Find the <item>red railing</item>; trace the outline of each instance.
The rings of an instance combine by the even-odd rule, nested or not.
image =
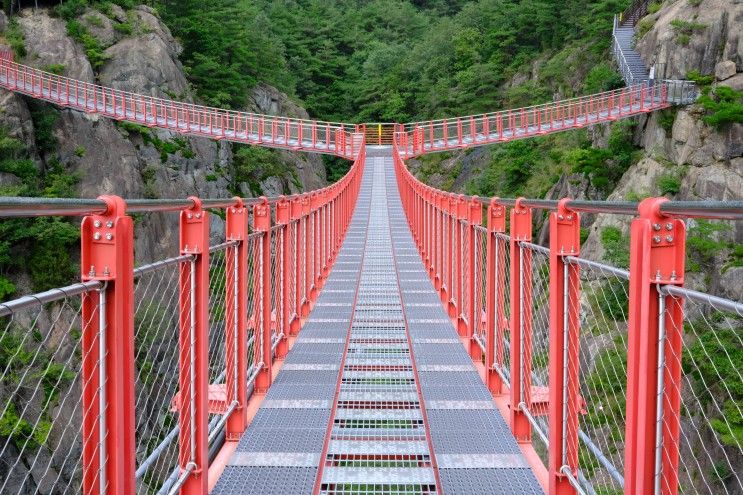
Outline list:
[[[598,123],[607,122],[661,109],[675,103],[689,103],[696,97],[696,87],[688,81],[663,81],[653,85],[641,84],[634,86],[597,94],[522,108],[469,116],[418,122],[404,124],[404,133],[398,137],[399,150],[405,159],[427,153],[459,149],[537,136],[579,128]]]
[[[228,441],[240,439],[248,424],[248,399],[264,395],[272,383],[275,361],[287,355],[289,337],[296,335],[319,294],[340,249],[354,209],[361,182],[365,156],[362,136],[358,136],[359,152],[349,172],[337,183],[313,192],[277,198],[210,200],[127,200],[107,195],[95,200],[16,200],[17,208],[0,208],[0,216],[82,215],[81,238],[82,283],[0,304],[0,316],[9,318],[0,329],[0,340],[19,339],[18,347],[39,354],[25,335],[38,332],[45,348],[58,340],[44,341],[56,326],[43,316],[59,301],[65,301],[58,317],[81,333],[80,343],[63,341],[58,351],[38,358],[81,387],[63,386],[50,379],[46,400],[80,405],[70,418],[56,418],[46,436],[29,426],[33,444],[9,434],[1,452],[6,459],[43,452],[50,465],[39,467],[54,472],[53,461],[78,448],[83,460],[63,464],[66,472],[46,481],[45,489],[93,494],[134,493],[135,486],[201,494],[208,493],[209,448],[222,431]],[[134,269],[134,224],[129,213],[180,211],[179,256]],[[13,411],[18,425],[34,425],[40,412],[35,397],[18,391],[18,396],[4,394],[0,409]],[[210,247],[210,209],[223,211],[226,225],[224,242]],[[35,361],[3,353],[10,369],[0,370],[3,386],[12,382],[7,370],[25,366],[23,376],[35,371]],[[0,479],[4,494],[18,487],[19,494],[39,489],[27,475],[21,482],[9,473]],[[30,310],[39,313],[30,323],[24,316]],[[12,436],[13,453],[6,451]]]
[[[433,284],[476,364],[482,365],[485,380],[537,474],[550,494],[570,494],[602,489],[629,494],[694,492],[725,493],[743,488],[743,475],[735,460],[743,457],[743,446],[735,438],[735,422],[730,415],[739,394],[731,388],[743,383],[740,373],[725,372],[743,366],[739,356],[740,334],[725,345],[728,330],[743,322],[743,303],[684,290],[686,218],[743,219],[743,202],[721,203],[670,202],[664,198],[650,198],[638,204],[607,202],[482,199],[445,192],[423,184],[409,172],[403,160],[407,134],[399,133],[392,153],[403,206],[415,241]],[[581,258],[580,212],[633,215],[629,243],[629,271]],[[533,244],[533,211],[549,209],[549,248]],[[715,380],[725,380],[726,388],[714,397],[714,409],[699,388]],[[719,363],[706,367],[686,346],[710,356],[721,355]],[[727,477],[717,479],[702,467],[709,464],[724,467]],[[592,351],[583,347],[592,334],[605,336],[605,340],[594,340]],[[535,437],[545,445],[541,455],[530,446]],[[681,427],[702,431],[699,441]],[[727,313],[735,322],[713,324]],[[684,309],[690,302],[704,309]],[[701,461],[691,462],[701,450]]]
[[[67,107],[98,114],[111,118],[174,131],[178,133],[264,146],[332,154],[351,159],[357,155],[359,143],[350,139],[351,133],[356,131],[357,125],[291,118],[220,109],[127,92],[58,75],[14,62],[10,51],[0,51],[0,86],[4,88]]]

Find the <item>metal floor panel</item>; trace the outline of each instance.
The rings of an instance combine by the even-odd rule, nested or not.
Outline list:
[[[389,147],[369,147],[358,202],[348,231],[335,264],[313,308],[264,401],[211,494],[310,494],[318,487],[321,494],[392,494],[542,493],[507,426],[459,340],[422,263],[402,210]]]

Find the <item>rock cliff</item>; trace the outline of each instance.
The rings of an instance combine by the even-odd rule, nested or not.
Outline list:
[[[248,197],[255,189],[234,180],[233,144],[196,137],[185,137],[166,131],[121,124],[104,118],[33,102],[27,98],[1,90],[0,95],[0,125],[5,127],[9,135],[23,141],[41,171],[57,160],[69,173],[79,178],[76,189],[80,197],[95,197],[101,194],[115,194],[130,198],[180,198],[192,195],[207,198],[230,197],[237,192]],[[23,63],[85,81],[96,82],[122,90],[192,102],[193,93],[178,57],[181,51],[180,45],[150,6],[139,6],[127,12],[113,4],[106,14],[90,9],[76,19],[97,42],[101,52],[93,63],[85,46],[68,33],[68,24],[45,9],[22,11],[14,17],[23,38],[26,54]],[[265,178],[260,184],[263,194],[271,195],[316,189],[326,184],[324,164],[319,156],[277,151],[276,156],[286,174]],[[138,261],[149,261],[174,254],[177,215],[146,215],[138,225],[136,250]],[[307,112],[273,87],[259,83],[247,97],[246,111],[308,118]],[[30,109],[31,105],[54,121],[51,130],[54,146],[40,147]],[[219,240],[224,229],[218,216],[212,216],[214,239]],[[127,29],[116,28],[126,23]]]

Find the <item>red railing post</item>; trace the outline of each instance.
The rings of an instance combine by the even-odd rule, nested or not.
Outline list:
[[[580,285],[579,266],[566,260],[566,256],[578,256],[580,248],[580,216],[566,207],[568,199],[564,199],[559,202],[558,211],[550,213],[550,289],[549,296],[550,314],[549,337],[549,451],[548,455],[549,493],[557,495],[572,495],[577,492],[566,476],[566,470],[576,479],[578,466],[578,413],[580,409],[579,378]]]
[[[532,208],[522,206],[523,198],[519,198],[511,211],[510,220],[510,288],[510,392],[511,430],[519,443],[529,443],[531,439],[531,426],[522,408],[529,406],[531,390],[531,359],[532,315],[531,278],[532,267],[531,262],[531,250],[522,246],[521,242],[530,242],[532,237]]]
[[[482,205],[476,196],[466,203],[467,211],[466,245],[467,249],[465,255],[469,262],[466,277],[467,281],[463,289],[464,293],[462,300],[466,302],[460,312],[460,321],[465,321],[465,334],[469,342],[469,351],[472,358],[480,363],[482,356],[482,350],[474,338],[474,332],[481,315],[475,313],[478,306],[475,301],[480,296],[476,292],[476,278],[483,275],[477,273],[483,269],[478,262],[476,242],[478,242],[474,227],[482,224]]]
[[[238,441],[247,426],[247,350],[246,346],[247,336],[247,297],[248,275],[247,265],[248,257],[248,210],[240,198],[235,198],[235,205],[226,209],[226,240],[237,242],[227,253],[226,268],[226,310],[226,380],[227,400],[228,404],[237,403],[236,407],[226,423],[226,440],[231,441]]]
[[[464,321],[460,326],[460,319],[462,311],[462,300],[463,284],[462,284],[464,257],[464,237],[463,228],[467,218],[468,207],[463,194],[457,195],[451,195],[450,200],[451,224],[454,230],[453,247],[453,251],[451,259],[449,307],[449,316],[457,321],[456,326],[460,336],[466,336],[466,331]]]
[[[290,206],[292,225],[291,229],[294,240],[294,251],[292,255],[294,259],[293,265],[294,275],[294,293],[289,296],[294,298],[294,303],[293,307],[294,311],[290,324],[290,335],[294,336],[298,335],[301,325],[302,288],[301,279],[302,274],[301,270],[302,250],[300,244],[301,238],[302,199],[296,196],[291,202]]]
[[[290,294],[290,279],[292,270],[291,261],[294,257],[290,250],[290,239],[291,203],[282,195],[276,205],[276,223],[281,226],[281,239],[280,247],[277,241],[276,248],[281,250],[280,254],[274,253],[280,263],[280,269],[276,269],[280,276],[280,286],[276,285],[278,293],[276,294],[277,308],[281,310],[276,316],[277,332],[280,339],[276,349],[276,359],[283,359],[288,352],[288,337],[290,334],[290,316],[288,311]]]
[[[265,197],[261,197],[261,202],[254,205],[253,212],[254,230],[262,234],[260,242],[260,252],[255,266],[260,275],[259,280],[260,284],[256,287],[260,293],[260,304],[259,309],[261,324],[256,330],[256,354],[256,362],[261,362],[262,366],[255,379],[255,393],[265,393],[272,382],[272,360],[273,362],[271,327],[271,212],[270,205]],[[257,338],[260,332],[261,339]]]
[[[100,291],[85,293],[82,298],[82,320],[84,324],[82,338],[82,426],[83,474],[82,491],[85,495],[114,494],[132,494],[135,489],[135,439],[133,279],[133,221],[126,214],[126,204],[121,198],[113,196],[100,196],[107,206],[106,214],[86,216],[81,224],[81,268],[83,281],[98,280],[104,284]]]
[[[659,208],[666,198],[648,198],[638,205],[639,217],[632,222],[630,244],[630,272],[627,369],[628,375],[626,417],[625,482],[624,494],[649,493],[675,495],[678,491],[679,445],[681,406],[681,370],[683,310],[679,302],[668,304],[672,297],[663,294],[662,288],[667,285],[683,286],[684,281],[685,259],[685,225],[683,220],[664,217]]]
[[[302,239],[303,249],[301,250],[303,255],[301,262],[303,279],[297,282],[302,284],[303,288],[303,295],[300,314],[302,318],[308,317],[311,307],[310,297],[311,277],[309,272],[310,268],[311,245],[310,242],[310,218],[311,214],[310,203],[310,194],[305,194],[301,196],[302,204],[302,216],[301,220],[302,228]]]
[[[505,248],[499,240],[496,234],[503,234],[506,230],[506,208],[500,205],[497,198],[493,198],[488,206],[487,217],[487,223],[488,235],[487,239],[486,292],[486,343],[485,364],[488,387],[492,394],[499,395],[503,392],[503,382],[499,374],[496,370],[496,366],[502,367],[504,347],[503,336],[505,313]]]
[[[209,274],[209,224],[208,213],[203,210],[199,198],[190,197],[193,207],[180,212],[180,251],[182,255],[189,255],[193,259],[180,263],[179,374],[179,464],[182,476],[187,476],[179,492],[184,495],[207,494],[208,450],[208,326]]]

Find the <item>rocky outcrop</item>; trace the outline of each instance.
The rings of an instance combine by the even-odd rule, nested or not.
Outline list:
[[[665,2],[660,10],[640,21],[640,25],[653,26],[637,43],[637,50],[649,65],[657,64],[659,71],[656,77],[683,78],[692,70],[696,70],[703,74],[713,74],[718,61],[728,60],[734,63],[738,72],[743,71],[743,33],[740,29],[740,24],[743,17],[743,4],[734,0],[703,0],[695,6],[696,2],[679,1],[675,2]]]
[[[245,195],[250,195],[249,187],[232,184],[233,144],[196,137],[186,137],[164,130],[131,128],[98,116],[62,109],[52,129],[57,148],[41,157],[36,151],[34,126],[26,98],[0,90],[0,125],[4,125],[11,135],[29,144],[29,150],[42,169],[53,158],[79,177],[78,192],[81,197],[95,197],[101,194],[115,194],[131,198],[151,197],[182,198],[191,195],[207,198],[230,197],[235,185]],[[139,6],[127,12],[114,4],[106,15],[90,8],[76,20],[104,47],[105,60],[96,73],[86,57],[84,47],[68,35],[65,20],[50,16],[45,9],[22,11],[17,18],[24,35],[27,55],[23,62],[47,70],[53,65],[67,76],[91,82],[95,81],[125,91],[193,102],[194,98],[178,57],[182,49],[152,8]],[[278,150],[279,160],[297,173],[291,177],[271,177],[262,184],[264,193],[270,195],[316,189],[326,184],[324,165],[320,157]],[[142,262],[175,254],[177,214],[147,215],[137,226],[136,258]],[[249,111],[308,118],[307,112],[273,87],[259,83],[247,98]],[[212,216],[215,242],[223,238],[223,222],[218,216]],[[132,33],[114,27],[118,23],[127,23]]]

